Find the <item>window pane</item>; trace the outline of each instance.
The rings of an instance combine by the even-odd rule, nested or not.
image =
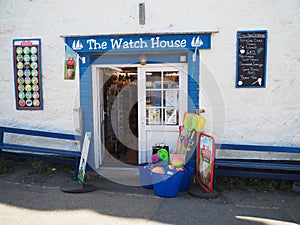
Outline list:
[[[156,91],[148,90],[146,92],[146,105],[149,106],[160,106],[162,105],[161,100],[162,100],[161,97],[161,91],[159,90]]]
[[[161,89],[161,72],[147,72],[146,75],[146,88],[149,89]]]
[[[177,71],[172,71],[170,72],[164,72],[163,75],[163,81],[164,83],[163,88],[166,89],[178,89],[179,87],[179,72]]]
[[[146,124],[153,125],[160,125],[161,123],[161,109],[159,108],[147,108],[146,111]]]
[[[164,106],[169,107],[178,107],[179,93],[179,91],[177,90],[168,90],[164,91]]]
[[[164,120],[165,118],[165,124],[168,125],[178,125],[178,110],[176,109],[172,109],[172,108],[170,109],[164,109],[165,113]]]

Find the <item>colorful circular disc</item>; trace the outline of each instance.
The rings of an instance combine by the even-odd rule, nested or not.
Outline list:
[[[26,92],[25,96],[26,96],[27,99],[31,99],[32,97],[32,93],[30,92]]]
[[[31,66],[32,69],[37,69],[38,65],[36,62],[32,62],[30,66]]]
[[[23,58],[25,62],[31,61],[30,60],[30,56],[27,54],[23,56],[25,57]]]
[[[31,60],[32,62],[36,62],[37,60],[37,55],[33,54],[32,56],[31,54]]]
[[[39,93],[37,92],[33,92],[33,97],[34,99],[38,99],[39,97]]]
[[[23,57],[20,53],[19,55],[17,55],[16,59],[18,62],[22,62],[23,61]]]
[[[20,84],[19,86],[18,84],[18,91],[23,92],[25,89],[24,85]]]
[[[16,50],[17,55],[18,54],[22,54],[23,52],[23,51],[22,47],[17,47]]]
[[[25,97],[25,93],[23,92],[19,92],[19,95],[18,95],[20,99],[23,99]]]
[[[30,70],[26,69],[24,73],[25,75],[26,76],[30,76]]]
[[[36,107],[40,105],[40,101],[38,99],[34,99],[33,101],[33,105],[36,106]]]
[[[37,92],[39,90],[39,86],[35,84],[32,86],[32,90],[35,92]]]
[[[31,54],[36,54],[37,52],[37,47],[33,46],[35,47],[31,47]]]
[[[23,69],[24,66],[22,62],[18,62],[17,65],[18,70],[19,69]]]
[[[29,76],[28,75],[25,79],[25,84],[30,84],[31,82],[31,80]]]
[[[25,54],[29,54],[30,52],[30,48],[28,47],[24,47],[23,52]]]
[[[23,70],[18,70],[17,73],[18,76],[23,76]]]
[[[25,61],[24,66],[26,69],[30,69],[30,62],[26,62]]]
[[[29,92],[30,90],[31,92],[32,87],[31,89],[31,85],[26,85],[25,87],[25,91]]]
[[[26,100],[22,99],[20,100],[19,101],[19,106],[24,107],[25,105],[25,101]]]
[[[20,84],[23,84],[24,82],[24,78],[22,77],[18,77],[17,81],[19,85]]]
[[[38,71],[34,69],[34,70],[31,71],[32,76],[38,76]]]
[[[33,77],[32,80],[33,85],[34,84],[38,84],[38,78],[37,77]]]
[[[26,100],[26,105],[28,106],[32,106],[32,100]]]

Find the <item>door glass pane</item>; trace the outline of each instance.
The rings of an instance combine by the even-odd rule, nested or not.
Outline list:
[[[146,89],[161,89],[161,72],[146,72]]]
[[[161,110],[160,108],[156,108],[152,107],[154,108],[147,108],[146,111],[146,124],[149,125],[160,125],[161,123]]]
[[[163,75],[163,84],[164,82],[163,88],[166,89],[178,89],[179,87],[179,72],[177,71],[171,71],[169,72],[164,72]]]
[[[146,93],[146,105],[149,106],[159,106],[163,105],[161,103],[162,98],[161,97],[161,91],[159,90],[147,90]]]
[[[164,106],[167,107],[178,107],[179,95],[179,91],[177,90],[165,90],[164,93]]]
[[[179,86],[179,71],[148,71],[145,73],[146,77],[146,125],[179,125],[179,93],[180,95]]]

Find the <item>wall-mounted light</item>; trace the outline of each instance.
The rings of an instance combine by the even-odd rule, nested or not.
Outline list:
[[[145,3],[139,3],[139,25],[145,25]]]
[[[81,60],[83,65],[84,64],[86,63],[86,58],[84,57],[79,57]]]
[[[139,59],[140,60],[140,64],[144,66],[145,65],[147,64],[147,57],[145,55],[141,55]]]

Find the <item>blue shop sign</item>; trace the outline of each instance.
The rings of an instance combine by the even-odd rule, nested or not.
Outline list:
[[[132,51],[171,50],[186,50],[205,49],[209,49],[211,46],[211,34],[192,33],[187,34],[147,34],[143,35],[139,34],[134,35],[100,36],[90,36],[70,37],[66,37],[65,40],[66,44],[70,46],[73,50],[79,53],[82,52],[88,52],[93,53],[97,52],[118,51]]]

